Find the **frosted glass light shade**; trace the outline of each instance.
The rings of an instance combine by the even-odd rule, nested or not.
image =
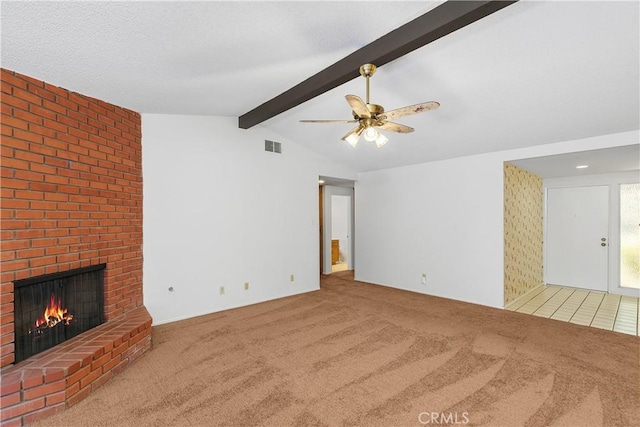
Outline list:
[[[383,134],[378,132],[378,136],[375,140],[375,143],[377,148],[381,148],[383,146],[388,142],[388,138],[383,135]]]
[[[360,136],[359,134],[354,132],[355,133],[352,133],[345,138],[343,139],[347,142],[353,147],[355,148],[359,140]]]
[[[378,138],[379,134],[377,130],[372,127],[367,127],[364,131],[364,139],[370,142],[373,142]]]

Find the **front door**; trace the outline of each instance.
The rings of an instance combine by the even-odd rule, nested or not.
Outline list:
[[[608,186],[589,186],[585,187],[547,188],[545,255],[545,283],[550,284],[583,288],[602,291],[608,291],[608,257],[609,191]]]

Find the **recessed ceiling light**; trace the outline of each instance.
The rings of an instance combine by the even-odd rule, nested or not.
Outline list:
[[[320,185],[324,184],[325,182],[325,181],[320,179],[319,181],[318,181]]]
[[[580,165],[576,166],[576,169],[584,169],[589,167],[589,165]]]

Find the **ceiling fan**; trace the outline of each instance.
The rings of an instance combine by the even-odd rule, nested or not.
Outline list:
[[[382,129],[400,133],[409,133],[415,130],[408,126],[388,121],[402,117],[437,109],[440,105],[438,102],[432,101],[404,107],[385,112],[381,105],[371,104],[369,95],[370,89],[369,79],[376,72],[376,66],[372,64],[364,64],[359,68],[360,73],[366,80],[366,102],[356,95],[346,95],[346,99],[352,109],[354,120],[300,120],[300,122],[311,123],[359,123],[356,127],[341,138],[355,148],[362,134],[367,141],[374,142],[378,149],[387,143],[389,139],[376,129]]]

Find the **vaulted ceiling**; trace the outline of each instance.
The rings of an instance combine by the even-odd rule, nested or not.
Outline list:
[[[300,119],[351,119],[351,111],[343,96],[350,93],[364,98],[365,79],[354,79],[258,125],[359,171],[372,170],[492,151],[530,146],[639,129],[640,5],[637,1],[520,1],[381,67],[371,80],[371,101],[390,109],[432,100],[442,103],[438,110],[396,120],[417,129],[413,134],[386,134],[391,141],[381,149],[363,141],[354,149],[340,139],[353,125],[301,124]],[[239,117],[396,28],[432,10],[444,2],[413,1],[279,2],[196,2],[177,1],[171,2],[2,2],[2,66],[142,113],[189,114]]]

